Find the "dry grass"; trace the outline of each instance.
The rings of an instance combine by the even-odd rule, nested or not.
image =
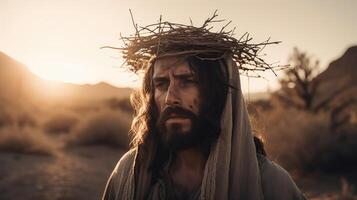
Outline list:
[[[34,115],[34,114],[27,111],[19,113],[16,117],[16,122],[19,127],[27,127],[25,126],[32,127],[36,127],[38,124],[37,119]]]
[[[50,133],[69,133],[75,126],[78,122],[79,121],[78,117],[75,113],[67,111],[68,112],[63,112],[57,113],[53,115],[44,123],[43,128],[45,132]]]
[[[54,155],[55,151],[55,146],[52,141],[41,132],[37,129],[29,127],[22,128],[17,126],[9,126],[0,129],[0,150],[2,151],[20,153],[28,154],[49,155]]]
[[[275,123],[270,123],[269,129],[271,134],[269,135],[274,146],[271,150],[278,156],[281,156],[281,161],[285,160],[285,165],[295,166],[300,169],[304,169],[312,167],[311,165],[316,161],[315,159],[321,156],[326,148],[335,141],[332,134],[329,129],[327,116],[321,115],[316,115],[292,109],[290,110],[280,110],[282,113],[278,113],[279,119],[275,118]]]
[[[339,192],[333,193],[323,194],[317,197],[313,197],[309,199],[313,200],[357,200],[357,196],[355,193],[353,185],[350,184],[345,178],[341,178],[341,188]]]
[[[322,112],[318,113],[313,113],[293,108],[283,108],[276,103],[270,109],[258,109],[254,112],[255,116],[253,123],[258,133],[262,133],[266,142],[266,146],[268,153],[272,159],[276,161],[284,167],[290,170],[297,170],[306,172],[313,171],[338,172],[342,170],[352,170],[356,162],[355,153],[357,150],[356,143],[346,137],[347,133],[337,133],[332,131],[330,127],[330,116],[326,113]]]
[[[128,97],[129,98],[124,98],[120,99],[116,98],[111,98],[104,101],[104,105],[109,108],[113,110],[119,110],[124,111],[130,113],[134,113],[133,108],[130,102],[130,98]]]
[[[36,127],[38,124],[38,120],[36,114],[38,113],[34,113],[31,109],[25,108],[21,107],[21,105],[17,106],[9,105],[5,105],[7,106],[1,106],[0,109],[0,127],[11,126],[16,125],[14,126],[23,127]]]
[[[357,195],[354,194],[354,187],[350,184],[348,182],[345,178],[342,178],[341,181],[341,187],[340,198],[337,199],[344,200],[357,200]]]
[[[108,145],[116,147],[127,148],[129,147],[129,139],[128,134],[130,123],[132,119],[130,114],[118,110],[114,111],[105,109],[95,113],[93,113],[89,116],[81,121],[78,125],[75,130],[73,130],[68,140],[68,146],[79,145]]]
[[[0,109],[0,127],[8,126],[9,125],[13,125],[15,122],[14,116],[12,112],[11,113],[8,109],[7,110],[5,106],[1,106]]]

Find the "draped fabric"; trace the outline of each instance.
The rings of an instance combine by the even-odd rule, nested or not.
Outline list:
[[[227,66],[229,83],[233,87],[229,89],[226,102],[221,121],[221,133],[217,143],[213,148],[207,161],[201,191],[201,199],[213,200],[216,199],[245,199],[258,200],[263,199],[262,189],[260,181],[260,175],[253,137],[251,132],[249,120],[241,90],[239,76],[236,64],[228,54],[225,60]]]
[[[304,198],[286,171],[281,168],[264,157],[259,158],[259,164],[256,152],[247,112],[241,90],[238,68],[230,55],[225,56],[226,67],[225,71],[231,87],[228,92],[226,103],[221,119],[221,132],[217,142],[213,145],[205,167],[199,198],[201,200],[215,200],[222,199],[239,200],[288,199],[304,199]],[[108,181],[106,189],[104,193],[103,199],[128,200],[142,200],[147,198],[149,194],[157,192],[156,196],[162,196],[158,199],[168,199],[163,194],[161,190],[151,185],[151,174],[149,170],[149,164],[155,150],[155,144],[151,144],[145,149],[132,149],[121,158]],[[225,67],[222,62],[220,66]]]

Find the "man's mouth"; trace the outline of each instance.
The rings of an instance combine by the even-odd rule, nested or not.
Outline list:
[[[171,124],[182,123],[187,123],[188,121],[192,121],[192,119],[196,118],[195,114],[188,110],[183,109],[185,108],[175,107],[168,107],[164,109],[158,121],[158,126],[163,126],[167,125],[167,123]]]
[[[173,114],[170,114],[167,118],[167,120],[170,119],[184,118],[188,118],[189,117],[185,115],[172,113]]]

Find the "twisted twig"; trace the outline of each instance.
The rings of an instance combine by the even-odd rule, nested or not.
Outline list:
[[[163,21],[161,15],[159,22],[145,26],[138,27],[134,20],[131,10],[130,11],[132,22],[136,32],[133,36],[124,37],[121,34],[120,37],[123,42],[124,46],[119,48],[117,47],[106,46],[102,47],[120,50],[131,71],[137,72],[146,68],[149,61],[153,56],[158,58],[162,57],[178,55],[191,55],[201,59],[211,60],[222,59],[223,54],[230,53],[240,70],[257,72],[260,71],[272,70],[275,75],[272,67],[261,58],[260,52],[267,45],[280,43],[279,41],[271,42],[269,40],[259,43],[250,43],[252,39],[247,32],[238,39],[232,37],[234,30],[226,31],[226,27],[232,22],[230,21],[221,28],[219,32],[211,32],[212,24],[226,21],[217,19],[217,11],[209,18],[205,20],[202,26],[198,27],[193,26],[192,20],[190,20],[190,25],[186,25],[182,24]]]

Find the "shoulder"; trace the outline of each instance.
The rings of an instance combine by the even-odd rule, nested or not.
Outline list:
[[[288,172],[280,166],[262,155],[258,155],[258,159],[260,164],[261,178],[265,199],[269,200],[272,199],[276,200],[283,199],[301,200],[305,199],[305,198],[292,179]]]
[[[112,173],[113,174],[118,174],[122,172],[124,172],[130,169],[131,169],[132,166],[135,160],[136,153],[136,149],[132,149],[130,150],[124,154],[121,158],[117,163]]]
[[[122,156],[121,158],[117,163],[112,173],[107,182],[107,183],[102,199],[105,200],[121,199],[119,196],[123,193],[125,184],[129,181],[130,176],[129,175],[133,167],[135,160],[136,153],[136,149],[131,149]]]

